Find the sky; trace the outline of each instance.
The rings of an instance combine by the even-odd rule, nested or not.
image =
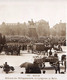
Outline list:
[[[32,19],[34,20],[32,21],[38,21],[42,19],[43,19],[48,22],[49,22],[50,27],[53,27],[55,24],[60,22],[61,19],[63,23],[64,22],[67,22],[67,14],[66,16],[67,12],[67,5],[66,7],[67,1],[65,0],[0,0],[0,25],[2,22],[9,23],[14,23],[21,22],[19,23],[27,22]]]

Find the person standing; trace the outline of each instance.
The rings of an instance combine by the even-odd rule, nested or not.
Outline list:
[[[49,55],[49,57],[52,56],[52,52],[50,48]]]
[[[9,72],[10,68],[10,67],[7,63],[6,61],[3,67],[3,69],[7,74]]]
[[[66,72],[66,58],[65,56],[64,63],[64,72]]]
[[[55,70],[55,74],[57,74],[58,71],[60,75],[60,65],[59,61],[57,61],[54,66]]]

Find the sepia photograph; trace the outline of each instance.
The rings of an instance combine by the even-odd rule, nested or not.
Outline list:
[[[12,74],[52,74],[50,75],[55,74],[67,74],[66,68],[67,70],[66,62],[67,64],[66,56],[67,58],[66,34],[66,25],[67,21],[66,16],[66,5],[67,1],[65,0],[0,0],[0,74],[4,74],[2,75],[9,74],[7,75]],[[45,78],[44,80],[46,80]]]

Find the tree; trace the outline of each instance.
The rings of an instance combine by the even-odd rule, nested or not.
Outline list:
[[[2,44],[4,45],[6,43],[6,39],[5,34],[2,38]]]
[[[2,34],[0,32],[0,44],[2,44]]]

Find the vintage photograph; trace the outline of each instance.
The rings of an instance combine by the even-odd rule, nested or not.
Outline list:
[[[66,68],[67,68],[66,63],[67,63],[66,58],[67,54],[66,45],[66,5],[67,1],[65,0],[0,0],[0,74],[65,74],[67,73]]]

